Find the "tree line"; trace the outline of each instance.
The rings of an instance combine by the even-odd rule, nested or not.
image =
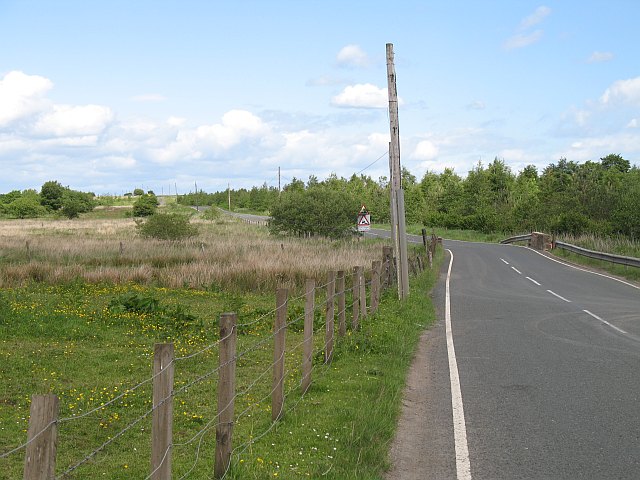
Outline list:
[[[408,223],[452,229],[470,229],[488,233],[518,233],[538,230],[553,233],[616,235],[640,238],[640,169],[618,154],[610,154],[597,161],[576,162],[561,158],[539,172],[535,166],[529,165],[515,175],[502,159],[496,158],[486,166],[479,162],[464,178],[448,168],[441,173],[428,172],[419,180],[406,169],[402,168],[402,186],[405,192],[405,215]],[[213,205],[227,209],[230,197],[232,209],[243,209],[271,214],[275,230],[302,233],[328,234],[334,229],[339,237],[352,230],[361,204],[366,204],[374,223],[389,223],[389,185],[386,176],[376,181],[365,175],[342,178],[333,174],[322,182],[312,175],[307,182],[295,178],[279,192],[277,188],[264,185],[247,189],[224,191],[209,194],[201,191],[181,196],[179,201],[186,204]]]

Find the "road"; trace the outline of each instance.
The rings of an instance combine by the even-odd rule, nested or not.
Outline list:
[[[426,405],[424,417],[408,422],[418,450],[398,459],[399,463],[415,464],[413,468],[398,468],[405,473],[395,478],[522,479],[640,479],[640,288],[560,264],[534,251],[517,246],[444,241],[453,256],[449,288],[451,338],[455,346],[453,366],[459,379],[459,398],[452,372],[451,348],[447,346],[446,284],[433,292],[442,320],[426,336],[420,385],[415,386],[421,397],[416,402]],[[450,254],[443,265],[445,279],[451,258]],[[458,435],[454,435],[454,423],[458,426]]]

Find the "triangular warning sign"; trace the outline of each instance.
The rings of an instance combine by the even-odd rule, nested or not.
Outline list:
[[[368,213],[368,212],[365,205],[363,204],[362,203],[361,209],[359,213],[361,214],[359,215],[364,215]]]
[[[360,215],[358,219],[358,225],[366,226],[370,225],[369,215]]]

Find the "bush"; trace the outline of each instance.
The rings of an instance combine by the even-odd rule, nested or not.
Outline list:
[[[35,197],[24,197],[16,199],[6,206],[6,210],[9,215],[13,217],[22,219],[27,218],[37,218],[46,215],[47,211],[46,208],[41,205]]]
[[[134,217],[145,217],[150,216],[154,214],[159,203],[156,196],[147,194],[143,194],[133,203],[133,213],[132,211]]]
[[[138,196],[142,196],[144,193],[143,189],[139,188],[137,188],[133,190],[133,195]]]
[[[358,202],[347,193],[342,191],[334,191],[327,188],[316,187],[301,191],[285,191],[273,207],[271,212],[270,231],[275,234],[285,233],[297,235],[308,233],[333,238],[343,238],[354,234],[357,214],[359,210]]]
[[[144,237],[168,240],[179,240],[195,236],[199,233],[196,226],[191,224],[187,216],[177,214],[155,213],[148,218],[145,222],[141,222],[137,226],[140,235]]]
[[[213,206],[209,208],[208,208],[203,212],[202,217],[203,219],[210,220],[217,220],[220,216],[220,211],[217,207]]]

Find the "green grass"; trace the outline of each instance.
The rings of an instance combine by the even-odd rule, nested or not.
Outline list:
[[[427,229],[427,235],[431,235],[434,231],[437,236],[446,239],[479,242],[495,243],[509,236],[508,235],[497,233],[488,234],[472,230],[462,230],[441,228],[439,227],[434,228],[428,227],[428,228],[418,224],[407,225],[407,233],[417,235],[421,235],[423,227]],[[391,225],[387,224],[373,224],[372,227],[375,228],[389,230]]]
[[[394,290],[387,291],[378,314],[362,322],[362,330],[337,341],[333,364],[322,363],[323,327],[322,295],[317,298],[314,384],[304,397],[299,393],[302,321],[292,324],[287,333],[286,415],[273,427],[270,419],[271,341],[273,294],[231,294],[220,291],[160,288],[135,285],[88,285],[78,282],[54,286],[36,284],[0,290],[0,455],[25,441],[31,394],[54,393],[60,397],[60,418],[71,418],[98,409],[82,419],[61,422],[59,426],[57,475],[78,462],[103,442],[114,441],[71,474],[68,478],[143,478],[149,473],[150,417],[141,420],[118,439],[115,435],[150,409],[151,384],[142,385],[105,408],[100,407],[150,376],[154,341],[173,341],[179,358],[189,355],[216,341],[218,315],[225,311],[237,311],[240,323],[252,323],[239,329],[238,352],[256,347],[238,361],[236,412],[233,443],[236,448],[229,478],[295,478],[378,479],[387,467],[387,452],[395,427],[405,377],[419,334],[435,318],[428,294],[436,275],[427,273],[413,280],[411,297],[401,305],[394,297]],[[176,362],[174,413],[174,475],[177,479],[193,467],[190,478],[208,478],[213,467],[214,428],[191,441],[216,415],[216,375],[209,375],[217,367],[217,351],[214,347],[197,356]],[[113,300],[131,292],[158,300],[157,307],[146,313],[108,307]],[[20,478],[25,451],[20,451],[0,461],[0,478]],[[166,312],[179,310],[189,315],[179,329],[166,319]],[[302,298],[289,301],[289,321],[300,317],[303,311]]]
[[[628,267],[623,265],[619,265],[575,254],[571,252],[558,248],[556,248],[551,252],[556,256],[577,264],[605,271],[613,275],[625,278],[632,281],[640,281],[640,268],[634,267]]]

